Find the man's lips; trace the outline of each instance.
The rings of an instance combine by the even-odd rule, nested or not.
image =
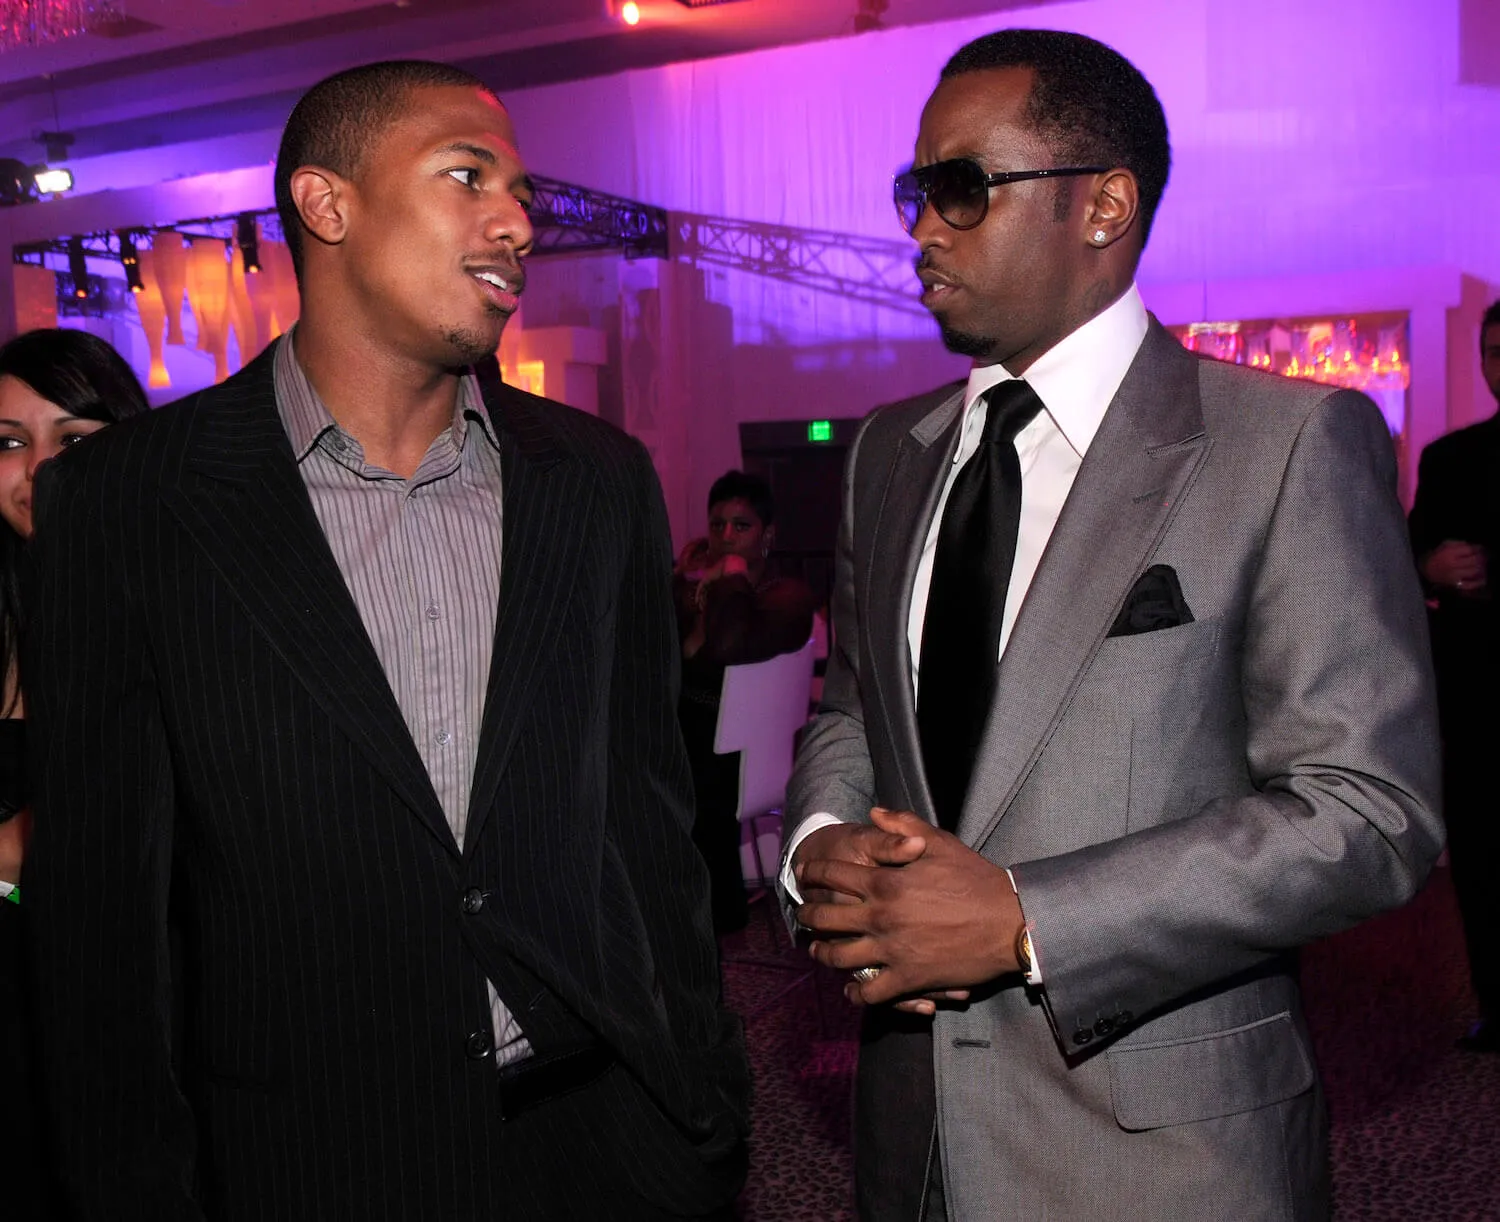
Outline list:
[[[921,302],[929,308],[940,303],[960,286],[945,274],[929,266],[920,263],[915,270],[923,289]]]
[[[491,265],[470,266],[467,271],[494,305],[504,313],[513,313],[520,305],[519,299],[525,288],[526,279],[524,271],[519,266]]]

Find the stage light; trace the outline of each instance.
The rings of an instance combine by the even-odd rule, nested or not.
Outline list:
[[[69,240],[68,247],[69,268],[74,284],[74,296],[79,299],[85,299],[89,296],[87,263],[81,237],[74,237]]]
[[[245,274],[258,274],[262,267],[258,247],[258,232],[256,219],[254,213],[242,213],[237,219],[237,239],[242,255]]]
[[[68,169],[49,169],[43,166],[34,172],[34,182],[38,193],[46,195],[58,194],[71,190],[74,185],[74,177]]]
[[[632,27],[638,25],[641,17],[639,6],[634,0],[629,0],[621,7],[621,17],[625,24]]]
[[[132,293],[139,293],[143,291],[143,284],[140,271],[138,254],[133,235],[126,231],[121,231],[119,237],[121,260],[127,286]]]

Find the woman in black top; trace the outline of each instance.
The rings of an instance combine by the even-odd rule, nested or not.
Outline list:
[[[33,482],[38,465],[112,422],[147,410],[146,396],[128,365],[107,343],[83,331],[53,329],[28,332],[0,347],[0,674],[4,680],[0,698],[0,1166],[11,1170],[0,1176],[0,1216],[18,1221],[50,1217],[43,1195],[44,1176],[28,1073],[19,881],[30,819],[27,808],[23,681],[16,658],[23,613],[20,588],[25,546],[31,536]]]
[[[756,476],[733,470],[716,480],[709,493],[708,536],[692,541],[683,550],[674,569],[674,597],[683,656],[679,717],[694,776],[696,809],[693,837],[709,868],[715,928],[720,934],[744,927],[748,913],[740,863],[740,831],[737,819],[740,754],[716,755],[713,750],[725,666],[757,662],[800,649],[811,636],[814,604],[811,588],[796,578],[777,576],[769,560],[775,538],[774,507],[768,483]]]

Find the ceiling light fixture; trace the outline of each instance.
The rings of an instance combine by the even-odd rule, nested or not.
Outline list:
[[[241,251],[244,270],[246,274],[259,274],[262,268],[258,247],[259,233],[255,214],[247,212],[239,215],[236,222],[237,242]]]
[[[87,263],[81,237],[74,237],[69,240],[68,251],[69,270],[74,284],[74,296],[79,299],[85,299],[89,296]]]
[[[627,26],[635,27],[639,24],[641,17],[639,6],[634,0],[626,0],[620,11],[621,18]]]
[[[35,169],[33,179],[37,192],[44,195],[60,194],[71,190],[75,184],[71,171],[64,169],[50,169],[44,166]]]
[[[119,236],[120,255],[127,286],[132,293],[139,293],[143,291],[143,284],[140,270],[138,253],[133,234],[128,231],[120,231]]]
[[[75,183],[69,170],[50,170],[45,165],[31,166],[15,158],[0,158],[0,206],[12,206],[36,201],[44,195],[57,194],[71,189]]]

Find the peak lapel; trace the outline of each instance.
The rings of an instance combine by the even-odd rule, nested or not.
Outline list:
[[[945,394],[900,437],[889,469],[870,536],[880,544],[863,576],[859,598],[868,618],[867,639],[877,645],[868,656],[881,712],[895,740],[895,759],[911,806],[931,819],[932,803],[924,772],[911,677],[913,662],[907,637],[913,587],[922,551],[957,443],[964,396],[963,389]],[[880,648],[881,642],[891,642],[895,648]]]
[[[958,832],[966,844],[981,846],[999,821],[1064,712],[1084,670],[1101,645],[1118,610],[1164,532],[1207,453],[1195,360],[1154,319],[1146,338],[1090,446],[1025,599],[1000,664],[996,695]]]
[[[178,481],[164,490],[164,499],[253,620],[318,703],[364,753],[370,763],[455,856],[459,849],[302,482],[275,404],[273,346],[244,371],[197,403],[187,458]]]
[[[589,465],[571,460],[554,427],[523,396],[502,384],[491,361],[476,370],[501,445],[503,514],[502,575],[494,644],[467,823],[466,850],[478,844],[527,707],[535,697],[537,685],[559,645],[560,627],[580,564],[594,499],[597,474]]]

